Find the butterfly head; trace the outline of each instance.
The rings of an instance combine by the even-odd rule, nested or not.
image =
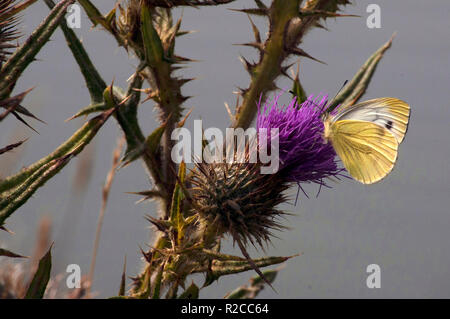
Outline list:
[[[322,114],[322,118],[324,127],[323,138],[324,139],[324,143],[328,143],[330,139],[331,133],[330,129],[331,127],[331,117],[328,115],[330,114],[326,112]]]

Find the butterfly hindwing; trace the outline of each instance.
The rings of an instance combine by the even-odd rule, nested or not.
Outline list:
[[[396,98],[384,97],[386,98],[379,98],[370,100],[350,106],[341,110],[333,117],[332,122],[335,122],[343,120],[357,120],[371,122],[379,125],[390,131],[394,135],[399,145],[403,140],[407,130],[410,112],[410,106],[405,102]]]
[[[356,120],[339,120],[331,124],[329,137],[336,152],[342,161],[345,167],[353,178],[365,184],[372,184],[384,178],[393,168],[397,157],[398,143],[396,137],[388,130],[382,126],[371,122]]]

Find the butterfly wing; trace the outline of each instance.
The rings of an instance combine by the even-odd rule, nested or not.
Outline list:
[[[408,125],[410,113],[410,108],[408,104],[400,99],[387,97],[385,98],[379,98],[366,101],[343,109],[337,115],[333,117],[332,121],[335,122],[343,120],[356,120],[372,122],[385,128],[391,132],[395,137],[399,145],[402,142],[406,133]]]
[[[390,173],[393,168],[397,158],[398,144],[396,137],[390,131],[379,125],[371,122],[352,120],[340,120],[331,124],[329,138],[337,154],[352,177],[362,183],[367,184],[371,184],[377,182]]]

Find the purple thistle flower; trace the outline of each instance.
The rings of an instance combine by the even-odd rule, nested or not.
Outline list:
[[[337,165],[337,156],[331,144],[324,141],[323,137],[324,127],[321,116],[327,102],[327,95],[324,95],[321,100],[318,96],[315,100],[312,95],[303,103],[299,105],[294,97],[287,107],[278,105],[278,100],[281,95],[277,95],[271,102],[268,98],[261,110],[261,101],[258,106],[257,129],[264,128],[269,132],[271,128],[279,128],[279,148],[280,168],[279,173],[283,175],[289,182],[302,183],[307,183],[311,182],[325,185],[322,179],[332,176],[338,176],[342,170]]]

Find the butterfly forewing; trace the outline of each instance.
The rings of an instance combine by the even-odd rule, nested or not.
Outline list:
[[[337,122],[343,120],[355,120],[372,122],[383,127],[391,132],[394,136],[399,144],[403,141],[405,135],[407,130],[410,112],[410,108],[408,104],[400,99],[387,97],[385,98],[379,98],[370,100],[342,109],[332,118],[332,122]]]
[[[398,143],[396,137],[388,130],[382,126],[371,122],[355,120],[340,120],[331,124],[329,137],[336,152],[347,170],[353,178],[365,184],[372,184],[384,178],[393,168],[397,157]]]

